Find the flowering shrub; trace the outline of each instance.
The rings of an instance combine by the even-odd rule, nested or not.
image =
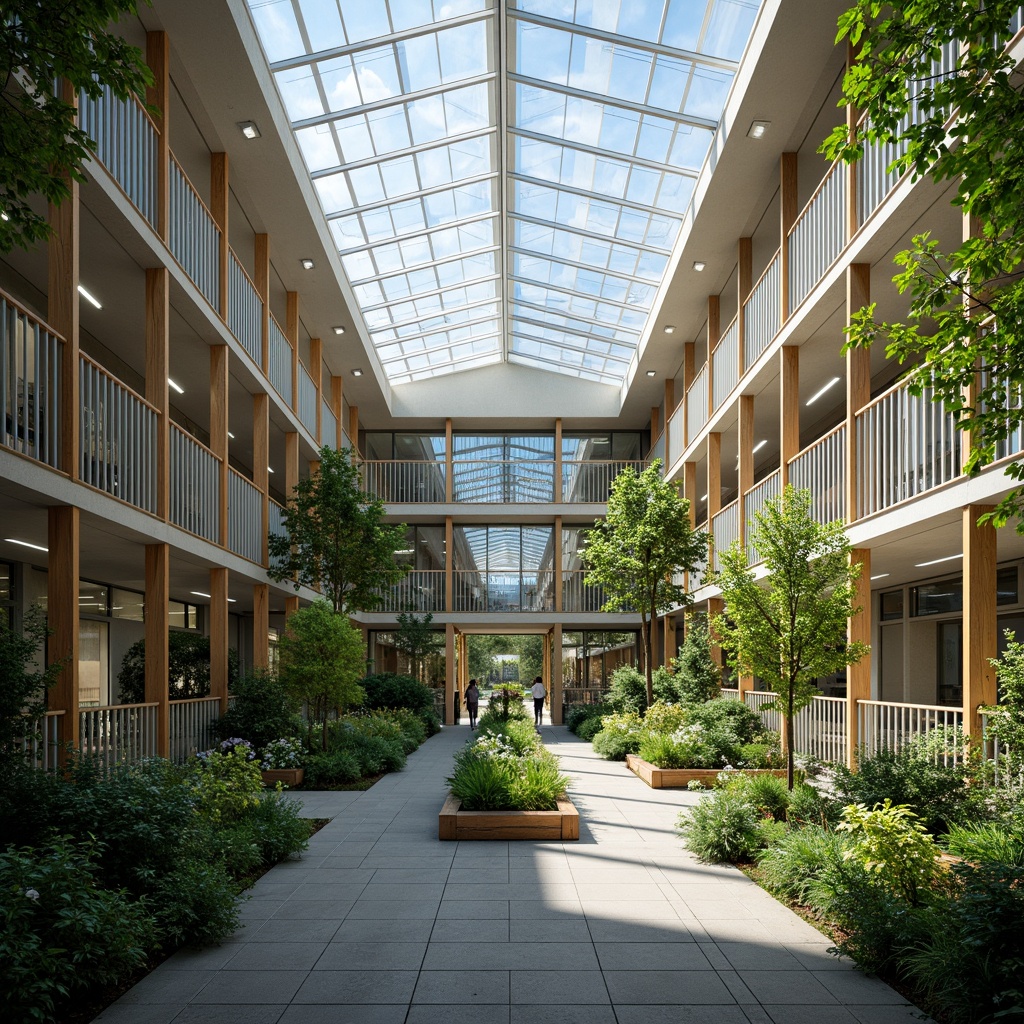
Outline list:
[[[217,747],[207,751],[198,752],[197,757],[204,762],[213,753],[224,755],[230,754],[237,749],[243,753],[246,760],[252,761],[257,759],[257,754],[252,743],[245,739],[237,737],[223,739]]]
[[[263,750],[260,767],[264,770],[280,770],[300,767],[303,759],[303,749],[301,741],[294,737],[286,737],[273,740]]]
[[[202,813],[216,823],[236,820],[259,804],[263,786],[259,764],[254,758],[251,745],[241,740],[225,754],[215,750],[204,752],[202,756],[197,755],[197,768],[191,779],[198,807]]]
[[[593,739],[594,750],[603,757],[612,760],[624,760],[627,754],[638,752],[644,722],[636,712],[622,712],[604,716],[602,720],[602,729]]]

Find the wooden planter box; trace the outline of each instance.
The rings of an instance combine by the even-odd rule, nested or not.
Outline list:
[[[558,798],[558,810],[548,811],[461,811],[461,799],[449,795],[440,811],[438,835],[440,840],[486,840],[491,839],[510,840],[528,839],[564,841],[579,839],[579,817],[575,806],[566,798]]]
[[[710,788],[718,784],[718,776],[724,769],[663,769],[641,759],[638,755],[628,754],[626,758],[626,766],[652,788],[658,789],[675,788],[686,788],[690,782],[696,780]],[[784,779],[787,774],[786,769],[734,769],[735,772],[750,775],[774,775]]]
[[[261,771],[261,776],[265,786],[275,786],[278,782],[282,783],[286,786],[293,787],[301,784],[304,778],[304,768],[289,768],[291,769],[269,770]]]

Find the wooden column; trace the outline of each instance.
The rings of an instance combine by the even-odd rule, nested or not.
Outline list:
[[[721,509],[721,434],[717,432],[708,434],[707,466],[708,522],[710,527],[711,518]]]
[[[557,503],[562,503],[565,499],[563,484],[562,426],[562,418],[556,418],[554,428],[554,489],[553,500]]]
[[[77,748],[79,744],[79,607],[80,509],[72,506],[49,506],[48,513],[47,625],[50,632],[47,643],[49,664],[63,663],[56,681],[47,694],[47,709],[65,711],[58,721],[59,742]]]
[[[269,519],[269,396],[265,393],[260,393],[253,396],[253,448],[252,459],[253,483],[262,495],[262,561],[265,566],[269,564],[268,542],[267,538]]]
[[[269,236],[265,234],[256,234],[254,238],[254,272],[253,283],[262,303],[261,340],[261,367],[265,377],[269,378],[269,341],[270,319],[270,255]]]
[[[660,411],[658,407],[651,407],[650,429],[652,441],[657,439],[660,435],[661,431],[660,415]]]
[[[169,754],[169,544],[148,544],[145,550],[145,655],[144,663],[145,699],[147,703],[157,703],[157,755],[166,758]]]
[[[299,344],[298,340],[299,330],[298,293],[289,290],[286,294],[286,335],[291,351],[291,409],[297,413],[299,408],[298,392],[299,370]]]
[[[218,474],[219,499],[217,536],[221,546],[228,546],[228,526],[229,436],[229,369],[230,353],[227,345],[211,345],[210,350],[210,448],[219,459]]]
[[[452,421],[450,417],[445,419],[445,500],[448,504],[453,502],[454,487],[453,472],[453,434]]]
[[[451,516],[446,516],[445,521],[444,569],[445,573],[445,611],[450,612],[454,611],[454,579],[453,520]]]
[[[707,612],[709,624],[715,616],[723,614],[725,609],[724,601],[720,598],[709,598],[707,602]],[[712,644],[710,653],[714,661],[719,665],[720,669],[724,669],[724,655],[721,646],[717,643],[717,639],[712,629]]]
[[[446,626],[445,648],[446,662],[444,725],[454,725],[454,696],[456,688],[456,636],[454,624],[449,622]]]
[[[714,410],[713,391],[713,353],[721,340],[720,299],[718,295],[708,296],[707,347],[707,408],[710,412]],[[687,437],[687,443],[691,443],[693,438]]]
[[[218,254],[219,308],[220,316],[226,321],[228,317],[229,226],[229,185],[228,154],[224,152],[211,154],[211,200],[210,211],[220,231]]]
[[[252,663],[254,668],[261,669],[269,669],[269,584],[258,583],[253,585],[253,640]]]
[[[856,767],[857,750],[861,742],[859,731],[858,701],[871,699],[871,657],[869,653],[858,663],[847,668],[847,705],[846,710],[847,732],[847,765],[852,768]],[[847,635],[850,642],[860,641],[869,644],[871,639],[871,597],[870,586],[871,564],[871,550],[857,547],[850,552],[850,564],[861,564],[861,570],[857,583],[853,606],[861,609],[848,619]]]
[[[738,353],[737,380],[742,378],[745,365],[745,313],[744,304],[749,296],[752,286],[752,238],[747,237],[738,239],[737,256],[737,319]]]
[[[995,670],[991,663],[998,653],[998,631],[996,602],[997,538],[996,529],[990,524],[978,525],[978,517],[992,511],[992,506],[970,505],[962,511],[963,553],[963,727],[972,744],[980,748],[982,737],[982,724],[978,706],[997,704],[997,690]]]
[[[318,449],[324,445],[322,436],[323,426],[322,420],[323,392],[323,351],[322,340],[318,338],[310,338],[310,370],[316,392],[315,440]]]
[[[157,516],[165,521],[168,517],[170,472],[169,465],[169,397],[168,391],[170,329],[169,310],[169,271],[165,268],[151,268],[146,270],[146,339],[145,398],[158,411],[156,449]]]
[[[699,498],[696,494],[697,486],[697,463],[691,461],[683,463],[683,493],[689,500],[689,516],[691,529],[696,526],[696,509]]]
[[[560,614],[563,610],[562,571],[562,536],[563,520],[562,516],[556,516],[554,520],[554,530],[552,555],[554,602],[554,611]]]
[[[780,160],[780,315],[781,323],[785,323],[791,312],[789,305],[790,257],[789,252],[789,232],[795,222],[798,211],[797,206],[797,153],[782,153]]]
[[[550,718],[552,725],[563,725],[563,684],[562,661],[562,623],[555,623],[552,628],[551,635],[552,650],[551,663],[551,684],[548,688],[549,692]]]
[[[348,433],[352,448],[353,456],[359,457],[359,415],[358,406],[349,405],[349,426]]]
[[[210,568],[210,622],[209,626],[210,648],[210,696],[219,698],[221,715],[228,711],[229,664],[229,607],[228,603],[229,581],[229,569],[222,567]]]
[[[285,476],[284,487],[286,499],[292,497],[300,477],[300,457],[299,434],[295,431],[290,431],[285,434]]]
[[[153,84],[146,89],[146,102],[157,109],[154,120],[158,130],[156,153],[157,203],[157,220],[156,229],[160,238],[166,242],[168,238],[169,218],[169,109],[170,86],[169,65],[169,42],[167,34],[162,31],[147,32],[146,45],[146,61],[153,75]]]
[[[551,682],[552,674],[552,662],[550,636],[550,631],[543,636],[542,655],[542,681],[548,696],[549,717],[552,709],[552,686]]]
[[[670,614],[664,617],[663,644],[663,664],[671,670],[672,662],[676,655],[677,637],[677,624],[675,616]]]
[[[799,453],[800,447],[799,347],[787,346],[780,349],[780,456],[781,484],[784,489],[789,481],[789,461]]]
[[[286,625],[288,620],[293,615],[299,610],[299,597],[295,594],[288,594],[284,600],[284,611]]]
[[[871,387],[870,350],[863,348],[851,348],[846,355],[846,391],[847,395],[845,485],[846,509],[846,521],[852,523],[859,518],[859,499],[857,484],[860,457],[856,439],[856,412],[870,401]],[[847,268],[846,281],[846,301],[847,325],[851,322],[853,314],[870,302],[870,264],[852,264]]]
[[[332,375],[330,379],[331,391],[331,407],[337,421],[336,436],[334,442],[336,450],[341,450],[344,444],[343,421],[343,377]]]

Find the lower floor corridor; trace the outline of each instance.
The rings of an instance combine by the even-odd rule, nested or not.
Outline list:
[[[579,842],[439,842],[436,825],[454,750],[471,736],[464,725],[445,729],[412,755],[404,772],[387,776],[365,793],[299,793],[308,817],[331,817],[301,858],[275,867],[258,882],[242,910],[243,927],[222,947],[175,954],[96,1019],[109,1024],[549,1024],[910,1024],[922,1015],[891,988],[828,954],[829,940],[732,867],[699,864],[673,832],[679,808],[697,802],[697,793],[650,790],[620,764],[606,762],[564,728],[543,727],[545,743],[562,759],[581,818]]]

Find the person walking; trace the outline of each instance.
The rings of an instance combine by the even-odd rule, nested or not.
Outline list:
[[[535,726],[539,727],[542,723],[542,718],[545,698],[547,694],[541,676],[536,676],[531,690],[534,701]]]
[[[474,678],[470,680],[465,693],[465,702],[470,721],[471,730],[475,729],[479,702],[479,691],[476,679]]]

